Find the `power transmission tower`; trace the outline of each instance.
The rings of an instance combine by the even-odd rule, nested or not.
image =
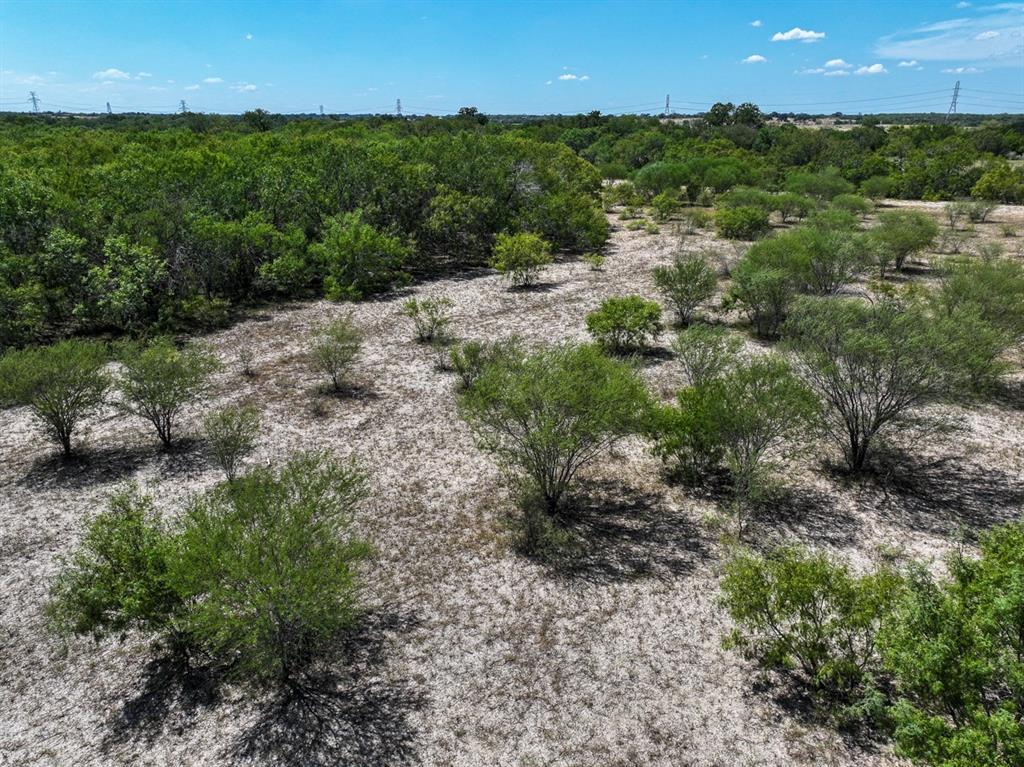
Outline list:
[[[949,122],[951,115],[956,115],[958,98],[960,87],[960,81],[958,80],[955,84],[952,97],[952,100],[946,116],[944,122]]]
[[[112,114],[112,109],[109,101],[107,102],[106,103],[106,110],[108,115]]]
[[[30,91],[29,100],[32,105],[32,111],[37,114],[39,110],[39,99],[35,91]]]
[[[664,116],[667,118],[670,114],[670,96],[666,94],[665,103]]]
[[[402,109],[401,102],[400,98],[396,100],[396,116],[401,118],[402,114]]]
[[[188,111],[187,107],[186,102],[183,98],[181,101],[180,99],[180,112],[185,115]]]
[[[319,106],[319,112],[320,116],[324,116],[324,108],[322,104],[320,105]]]

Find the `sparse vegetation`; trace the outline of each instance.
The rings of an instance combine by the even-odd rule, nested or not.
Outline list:
[[[738,354],[742,346],[742,340],[736,335],[729,332],[726,328],[704,325],[693,325],[680,332],[674,340],[672,346],[691,386],[700,386],[728,371],[738,361]]]
[[[536,283],[544,267],[551,262],[550,247],[541,237],[532,233],[521,233],[513,235],[499,234],[495,246],[491,266],[505,276],[513,286],[527,287]]]
[[[235,480],[240,462],[254,450],[256,440],[261,428],[261,419],[259,411],[251,406],[232,407],[228,406],[209,413],[204,419],[203,428],[208,448],[214,460],[224,473],[229,482]]]
[[[444,339],[451,323],[450,310],[454,303],[449,299],[441,297],[439,298],[409,299],[402,306],[403,314],[411,319],[414,325],[416,340],[422,343],[430,343],[434,341]]]
[[[315,370],[328,378],[334,391],[340,391],[343,387],[352,365],[359,353],[363,343],[363,333],[356,325],[351,314],[339,317],[318,331],[313,337],[310,348],[311,361]]]
[[[599,344],[612,353],[623,353],[641,351],[649,345],[661,330],[661,306],[656,302],[647,300],[639,296],[625,296],[605,299],[599,308],[589,313],[586,318],[586,324],[588,331]]]
[[[653,272],[654,283],[665,298],[675,309],[678,323],[685,326],[692,320],[695,310],[714,296],[717,285],[717,274],[703,254],[682,253],[675,255],[672,265],[656,267]]]

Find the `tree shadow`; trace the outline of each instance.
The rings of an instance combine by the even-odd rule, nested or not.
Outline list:
[[[755,547],[770,546],[793,539],[808,543],[823,544],[842,548],[855,544],[862,529],[862,522],[857,516],[837,503],[837,499],[829,493],[807,486],[781,486],[772,488],[769,493],[755,504],[746,521],[746,537]]]
[[[339,640],[330,658],[320,658],[303,672],[298,682],[266,697],[258,704],[254,719],[245,723],[240,734],[224,746],[217,762],[273,763],[299,767],[341,765],[355,767],[410,764],[416,760],[418,733],[410,721],[410,714],[426,707],[427,697],[407,680],[388,676],[386,669],[392,638],[417,626],[418,618],[388,607],[364,613],[358,626]],[[221,670],[189,664],[183,657],[164,654],[147,663],[141,689],[126,699],[114,718],[103,742],[105,747],[138,741],[151,743],[169,731],[180,734],[206,710],[222,703],[220,692],[226,682]]]
[[[37,458],[19,482],[22,486],[32,489],[59,487],[77,489],[121,481],[152,461],[160,461],[160,475],[165,478],[173,478],[198,473],[206,468],[207,462],[203,451],[196,449],[201,443],[198,439],[186,438],[179,440],[170,448],[164,448],[155,438],[151,441],[126,445],[86,447],[68,459],[54,452]]]
[[[537,282],[526,285],[514,285],[509,287],[509,292],[520,294],[545,294],[554,291],[562,283],[558,282]]]
[[[589,480],[583,482],[579,491],[568,500],[559,518],[572,540],[556,553],[542,558],[542,563],[556,576],[570,580],[602,584],[619,583],[642,579],[672,579],[690,574],[700,562],[705,561],[710,555],[696,527],[682,511],[674,511],[663,506],[660,494],[640,491],[618,480]]]
[[[979,466],[962,461],[959,457],[951,456],[930,460],[902,451],[895,451],[886,455],[877,464],[865,491],[874,495],[878,512],[883,519],[899,526],[945,536],[958,531],[965,531],[972,535],[995,525],[1019,519],[1024,508],[1024,479],[1013,476],[999,469]]]
[[[308,671],[301,683],[273,696],[261,706],[254,723],[225,748],[224,756],[258,764],[270,763],[308,767],[343,765],[347,767],[369,767],[410,764],[416,762],[418,733],[410,720],[410,714],[426,707],[427,697],[407,680],[388,677],[385,671],[391,634],[408,632],[419,622],[415,617],[391,609],[365,614],[358,628],[344,637],[331,664],[319,663]]]

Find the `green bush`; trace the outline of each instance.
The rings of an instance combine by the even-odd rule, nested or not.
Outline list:
[[[793,276],[787,269],[773,267],[763,267],[744,257],[732,271],[733,282],[722,305],[727,309],[736,304],[746,313],[759,336],[769,338],[777,336],[791,304],[796,297],[797,291]]]
[[[676,407],[655,408],[652,432],[655,454],[685,469],[707,469],[724,458],[732,479],[738,527],[741,534],[743,505],[756,495],[767,470],[767,454],[772,450],[807,433],[817,413],[817,401],[812,392],[795,376],[781,357],[766,356],[747,363],[734,365],[730,370],[699,385],[680,391]]]
[[[1018,341],[1024,340],[1024,264],[1008,258],[999,258],[988,260],[963,258],[946,260],[940,267],[941,283],[936,299],[943,312],[951,316],[963,309],[974,309],[983,320],[1004,331]]]
[[[786,190],[795,193],[812,197],[821,201],[828,201],[842,194],[851,194],[854,190],[853,185],[841,177],[835,169],[829,169],[824,172],[816,173],[801,171],[797,171],[790,173],[786,180],[785,185]]]
[[[452,301],[445,297],[432,298],[428,297],[422,299],[412,298],[403,303],[402,308],[404,315],[410,318],[413,322],[417,341],[424,343],[430,343],[437,339],[442,339],[446,337],[448,328],[451,323],[449,312],[454,305]]]
[[[326,296],[334,300],[355,300],[407,284],[411,277],[401,269],[410,256],[411,250],[400,238],[377,230],[363,218],[363,214],[358,211],[327,219],[321,241],[310,246],[309,252],[324,274],[323,283]]]
[[[348,314],[340,317],[323,327],[314,335],[310,347],[310,357],[313,368],[330,379],[334,391],[340,391],[344,384],[345,378],[362,347],[363,341],[363,334],[356,324],[352,315]]]
[[[579,471],[621,438],[637,431],[648,400],[644,385],[628,364],[606,357],[597,347],[565,345],[543,349],[530,355],[503,355],[491,362],[461,396],[458,410],[472,429],[481,448],[494,454],[503,466],[526,478],[549,514],[555,512],[562,497],[575,480]]]
[[[28,407],[34,419],[42,428],[47,438],[59,446],[65,456],[71,455],[73,448],[72,438],[84,420],[98,411],[104,402],[112,379],[104,371],[108,358],[107,349],[101,344],[75,340],[68,340],[46,347],[8,351],[0,360],[0,402],[20,404]]]
[[[122,398],[122,406],[126,412],[148,420],[154,427],[161,442],[166,447],[172,446],[181,415],[187,407],[201,400],[208,391],[211,375],[220,368],[217,359],[208,352],[195,346],[179,349],[168,339],[157,339],[143,347],[129,346],[122,359],[123,369],[118,385]]]
[[[677,195],[667,192],[662,192],[652,199],[650,204],[654,214],[654,218],[658,221],[663,222],[667,221],[673,217],[680,209],[680,203]]]
[[[809,197],[791,192],[782,192],[772,196],[771,201],[772,209],[779,212],[782,222],[786,222],[793,218],[800,219],[806,218],[815,208],[815,201]]]
[[[891,178],[887,176],[873,176],[861,182],[860,189],[861,194],[875,202],[887,198],[891,193],[893,184]]]
[[[700,386],[728,371],[738,361],[738,354],[742,347],[742,340],[722,327],[703,325],[693,325],[680,332],[674,340],[672,346],[691,386]]]
[[[770,230],[770,226],[768,212],[758,207],[719,208],[715,213],[715,223],[719,235],[730,239],[753,240],[761,236]]]
[[[470,387],[483,372],[487,365],[505,357],[514,359],[523,355],[521,342],[519,338],[514,336],[505,340],[488,343],[477,341],[468,341],[458,345],[450,350],[450,364],[458,375],[464,389]]]
[[[841,194],[832,199],[830,205],[835,208],[846,212],[858,217],[864,218],[874,210],[874,204],[868,199],[855,194]]]
[[[867,261],[867,247],[863,236],[842,230],[824,229],[811,225],[789,231],[756,243],[747,251],[741,262],[763,270],[778,269],[788,274],[794,290],[807,293],[834,294],[863,270]]]
[[[185,606],[168,579],[170,539],[149,498],[140,494],[137,488],[129,487],[111,497],[108,508],[92,519],[76,552],[63,562],[61,570],[53,585],[47,612],[54,628],[63,635],[90,635],[97,639],[111,634],[122,635],[131,630],[158,632],[171,631],[170,618]]]
[[[698,209],[686,209],[679,215],[683,232],[689,234],[693,234],[699,229],[706,228],[712,224],[714,220],[714,216],[709,212],[705,210],[697,208]]]
[[[545,266],[551,263],[550,247],[542,238],[535,234],[526,232],[511,235],[502,233],[498,235],[490,265],[502,274],[515,286],[530,286],[536,282]]]
[[[982,537],[980,557],[975,558],[959,553],[948,559],[949,576],[938,580],[918,568],[892,617],[885,624],[878,641],[885,667],[892,675],[897,701],[891,709],[897,753],[918,763],[944,767],[1009,767],[1024,763],[1024,527],[1016,523],[993,529]]]
[[[1018,169],[1014,169],[1005,161],[992,164],[977,181],[971,190],[972,197],[983,200],[992,200],[1010,204],[1024,202],[1024,174]]]
[[[827,556],[797,547],[780,547],[764,555],[740,553],[727,562],[722,585],[722,603],[737,626],[726,636],[725,647],[738,649],[765,668],[791,674],[840,720],[854,716],[857,709],[881,715],[881,702],[875,683],[880,667],[875,645],[882,623],[892,611],[903,586],[900,575],[888,568],[861,577]]]
[[[591,336],[607,350],[618,353],[644,349],[656,338],[661,329],[661,306],[656,302],[647,300],[639,295],[606,298],[597,309],[589,313],[586,318],[586,326]]]
[[[312,661],[330,655],[340,634],[356,621],[359,591],[355,568],[371,549],[351,533],[353,513],[366,494],[365,478],[354,465],[336,465],[320,454],[298,456],[278,471],[261,467],[192,501],[173,529],[165,528],[154,515],[150,501],[129,490],[114,497],[109,510],[95,517],[78,552],[71,557],[56,580],[48,610],[56,629],[64,634],[91,634],[98,637],[137,629],[149,632],[181,653],[200,658],[246,682],[270,682],[294,690]]]
[[[259,411],[253,406],[232,407],[228,406],[215,411],[206,416],[203,423],[204,433],[209,450],[216,463],[224,472],[228,481],[235,480],[240,462],[254,450],[256,438],[261,430],[261,419]]]
[[[742,207],[757,208],[769,212],[775,209],[774,195],[761,189],[746,187],[735,187],[717,198],[717,205],[723,208],[737,208]]]
[[[961,343],[919,305],[885,298],[871,304],[855,299],[803,299],[794,307],[784,329],[784,336],[801,359],[804,376],[825,404],[826,431],[840,448],[850,471],[864,469],[876,436],[907,420],[919,407],[950,391]]]
[[[938,225],[929,215],[915,211],[888,211],[880,214],[878,218],[879,224],[869,232],[877,247],[890,256],[897,270],[902,270],[907,259],[931,246],[939,233]]]
[[[675,256],[671,265],[656,267],[653,271],[654,283],[665,298],[674,308],[680,325],[686,325],[692,320],[695,310],[714,296],[717,285],[718,275],[704,254],[680,253]]]
[[[606,261],[606,257],[599,253],[595,252],[591,252],[583,255],[582,258],[590,267],[590,271],[601,271]]]

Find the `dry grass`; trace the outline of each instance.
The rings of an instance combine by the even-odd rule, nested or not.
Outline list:
[[[346,397],[325,396],[312,408],[319,382],[304,364],[304,342],[313,329],[348,308],[321,301],[274,310],[205,339],[230,367],[218,376],[216,404],[246,400],[264,409],[267,432],[252,462],[279,461],[296,450],[319,448],[362,459],[376,489],[359,522],[381,552],[366,574],[369,611],[362,634],[351,641],[349,665],[312,710],[172,673],[137,636],[96,646],[84,639],[66,647],[45,632],[40,608],[61,556],[74,548],[87,521],[122,482],[136,481],[151,491],[167,514],[220,478],[197,444],[176,453],[162,454],[143,425],[109,412],[92,423],[83,460],[61,465],[39,441],[24,410],[0,411],[0,765],[192,765],[224,763],[491,765],[884,765],[898,762],[885,747],[869,748],[813,723],[758,686],[751,666],[718,645],[727,621],[715,600],[723,548],[713,524],[714,498],[668,484],[640,441],[629,441],[590,474],[576,501],[579,549],[557,568],[523,558],[511,550],[507,519],[515,510],[490,459],[477,450],[456,414],[455,376],[436,370],[430,350],[417,344],[398,296],[353,307],[368,340]],[[958,412],[964,431],[944,445],[916,444],[905,463],[874,483],[847,483],[822,469],[822,448],[792,455],[786,491],[753,520],[753,540],[797,538],[865,562],[894,549],[933,561],[949,549],[955,536],[1020,514],[1024,490],[1024,416],[1018,375],[1015,395]],[[604,272],[577,261],[557,263],[534,290],[512,291],[491,274],[425,283],[414,294],[452,299],[455,331],[465,338],[492,339],[516,333],[534,343],[586,338],[583,317],[605,297],[632,292],[657,297],[648,273],[679,245],[664,225],[659,236],[627,231],[616,224]],[[641,370],[653,389],[668,396],[681,382],[681,373],[668,354],[647,357]],[[977,238],[999,238],[999,223],[1012,222],[1024,232],[1024,210],[1003,207],[975,232]],[[735,260],[734,247],[700,233],[686,238],[684,248],[713,247]],[[253,348],[256,377],[241,377],[235,359],[239,346]],[[941,205],[918,206],[941,216]]]

